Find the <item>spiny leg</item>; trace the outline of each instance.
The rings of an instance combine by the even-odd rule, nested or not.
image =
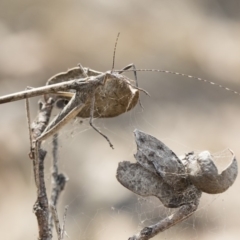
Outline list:
[[[114,149],[113,145],[107,136],[105,135],[93,125],[94,108],[95,100],[95,93],[94,93],[92,98],[90,112],[90,118],[89,123],[91,127],[106,139],[112,149]]]
[[[81,99],[81,95],[80,91],[76,91],[73,96],[68,103],[62,110],[49,124],[45,130],[40,137],[41,139],[41,141],[45,139],[50,135],[48,134],[52,135],[56,133],[57,131],[71,120],[70,115],[73,119],[75,117],[74,114],[77,115],[81,110],[84,107],[85,103],[83,103]],[[42,136],[45,135],[47,136]]]
[[[37,159],[38,157],[38,149],[40,145],[41,142],[51,136],[58,132],[58,131],[79,113],[85,105],[80,99],[80,92],[77,91],[66,106],[64,108],[50,123],[43,132],[33,143],[33,147],[32,154],[34,154],[34,158]]]

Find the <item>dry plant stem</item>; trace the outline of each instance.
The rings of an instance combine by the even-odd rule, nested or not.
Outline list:
[[[49,233],[48,218],[49,212],[47,195],[46,193],[46,189],[44,179],[44,159],[46,155],[46,151],[43,151],[41,148],[39,151],[39,162],[38,160],[39,175],[34,177],[39,179],[39,186],[37,190],[37,199],[34,205],[33,210],[37,218],[38,223],[39,235],[38,240],[51,240],[52,236],[50,232]],[[36,167],[35,163],[33,167]]]
[[[50,207],[51,211],[50,211],[53,217],[54,223],[55,223],[56,233],[57,231],[58,240],[61,240],[61,229],[59,219],[56,208],[54,207],[56,206],[50,205]]]
[[[68,206],[65,206],[65,209],[63,218],[63,222],[61,230],[61,239],[64,239],[65,231],[66,218],[67,214]]]
[[[67,177],[63,174],[58,172],[58,134],[55,134],[53,137],[53,151],[52,153],[53,157],[52,176],[52,188],[51,193],[50,206],[55,208],[56,210],[58,200],[61,192],[63,191],[67,181]],[[52,231],[53,224],[52,219],[52,211],[50,211],[49,216],[49,231]]]
[[[147,240],[155,236],[159,233],[164,231],[172,226],[177,224],[183,220],[187,218],[197,209],[199,202],[198,200],[196,203],[185,205],[181,207],[173,214],[167,217],[161,221],[151,226],[145,227],[145,228],[141,230],[141,232],[129,238],[128,240]]]
[[[51,211],[50,211],[52,214],[56,230],[58,238],[58,240],[62,240],[64,239],[65,231],[66,216],[67,214],[68,206],[65,207],[64,213],[62,226],[61,227],[57,211],[55,207],[51,205]]]
[[[46,155],[46,151],[40,149],[41,142],[39,142],[38,147],[39,147],[38,152],[38,159],[33,153],[33,168],[37,190],[37,199],[34,205],[33,209],[38,221],[39,235],[38,240],[48,240],[52,239],[51,231],[50,233],[49,228],[49,223],[48,225],[49,217],[49,209],[45,183],[44,176],[44,159]],[[31,127],[32,139],[38,138],[46,127],[49,121],[53,105],[52,99],[49,99],[48,102],[39,104],[40,109],[38,115],[36,119],[33,123]]]
[[[34,154],[37,147],[38,151],[39,151],[41,145],[41,141],[38,141],[36,146],[35,145],[35,140],[39,138],[46,128],[48,124],[50,119],[51,113],[53,107],[53,103],[54,103],[51,98],[46,102],[39,102],[39,112],[37,117],[34,121],[31,126],[31,135],[30,139],[32,139],[31,148],[31,158],[33,159],[34,165],[34,173],[35,177],[37,177],[39,175],[38,170],[39,172],[38,165],[38,154]],[[38,178],[35,178],[36,184],[39,189],[39,180]],[[28,116],[29,118],[29,114],[28,112]]]

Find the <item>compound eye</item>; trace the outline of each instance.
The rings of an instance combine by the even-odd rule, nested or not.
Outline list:
[[[58,101],[57,99],[56,106],[56,107],[62,109],[68,104],[69,100],[65,99],[59,99]]]

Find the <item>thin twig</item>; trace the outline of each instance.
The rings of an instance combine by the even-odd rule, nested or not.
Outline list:
[[[39,150],[38,159],[32,153],[31,155],[33,159],[33,169],[35,178],[35,182],[37,187],[37,199],[34,205],[33,209],[38,221],[39,236],[38,239],[41,240],[52,240],[52,235],[49,229],[48,218],[49,220],[49,215],[48,198],[47,198],[45,182],[44,177],[44,160],[47,152],[41,149],[40,150],[41,141],[38,146]],[[50,118],[53,105],[53,102],[50,98],[48,101],[43,103],[41,101],[39,104],[39,111],[38,115],[36,119],[31,126],[32,140],[34,141],[43,132],[46,127],[48,123]],[[31,142],[31,146],[33,145]]]
[[[50,208],[54,223],[57,234],[58,240],[62,240],[64,239],[65,227],[66,218],[68,207],[67,205],[65,208],[64,213],[62,226],[60,226],[59,216],[58,215],[56,207],[52,205],[50,205]]]
[[[55,207],[56,206],[50,205],[50,210],[52,211],[50,211],[52,214],[55,226],[56,232],[57,232],[58,240],[61,240],[61,230],[60,223],[57,211]]]
[[[192,204],[185,205],[179,208],[176,212],[157,223],[148,227],[143,228],[139,233],[129,238],[128,240],[149,240],[149,239],[154,237],[155,236],[159,233],[164,231],[172,226],[177,224],[183,220],[189,217],[197,208],[199,201],[194,202],[196,203],[190,203]]]
[[[52,176],[52,188],[51,193],[50,206],[54,206],[56,210],[58,200],[61,192],[63,191],[66,183],[68,179],[67,178],[64,174],[60,173],[59,175],[58,170],[58,134],[55,134],[53,137],[53,149],[52,153],[53,157]],[[52,217],[52,213],[50,210],[49,217],[49,231],[52,231],[53,224]]]
[[[64,239],[65,232],[66,218],[67,214],[68,206],[65,206],[64,216],[63,217],[63,221],[61,229],[61,240]]]

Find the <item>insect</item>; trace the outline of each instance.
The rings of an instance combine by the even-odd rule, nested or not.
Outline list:
[[[20,92],[0,97],[0,104],[25,99],[40,95],[51,96],[55,102],[61,99],[65,99],[67,103],[62,105],[62,110],[49,124],[39,137],[34,141],[42,141],[57,132],[72,119],[75,117],[90,118],[89,122],[91,126],[107,140],[111,148],[113,148],[113,146],[109,139],[93,125],[93,118],[102,118],[115,117],[134,108],[139,101],[139,91],[147,92],[137,86],[137,76],[136,72],[141,71],[146,71],[167,73],[184,76],[209,83],[233,92],[234,93],[240,95],[239,93],[223,86],[197,77],[170,71],[153,69],[137,69],[133,63],[120,70],[114,70],[114,66],[116,47],[119,35],[118,34],[114,49],[112,70],[104,73],[83,67],[79,64],[79,66],[68,70],[67,72],[59,73],[48,80],[46,86],[30,89]],[[134,72],[135,80],[135,86],[132,80],[121,73],[130,71]]]
[[[139,100],[139,88],[133,85],[132,80],[131,80],[120,73],[134,66],[130,64],[120,71],[118,72],[109,71],[104,73],[82,67],[79,63],[78,67],[71,69],[66,72],[58,74],[49,79],[46,86],[28,90],[0,97],[0,104],[21,99],[27,99],[34,96],[54,94],[53,98],[55,102],[58,99],[67,99],[68,101],[61,111],[49,124],[40,136],[34,141],[38,142],[44,140],[55,133],[72,119],[77,116],[83,118],[90,118],[90,125],[106,139],[113,149],[113,146],[109,139],[97,129],[96,129],[92,123],[92,119],[95,117],[104,118],[117,116],[132,109],[136,105]],[[114,54],[115,56],[116,44],[115,46]],[[114,60],[113,62],[113,68],[114,66]]]
[[[227,190],[234,182],[238,173],[238,168],[236,159],[234,155],[230,164],[221,174],[218,174],[218,170],[214,163],[210,153],[207,151],[201,152],[198,156],[191,152],[182,157],[179,157],[163,143],[154,137],[138,130],[135,130],[134,133],[137,146],[137,152],[134,156],[138,163],[132,163],[125,161],[119,163],[116,176],[118,181],[125,187],[136,194],[143,196],[156,196],[162,202],[165,207],[172,208],[179,208],[175,213],[155,224],[144,228],[140,233],[133,236],[128,240],[147,240],[153,237],[159,233],[187,218],[197,209],[202,192],[213,194],[221,193]]]

